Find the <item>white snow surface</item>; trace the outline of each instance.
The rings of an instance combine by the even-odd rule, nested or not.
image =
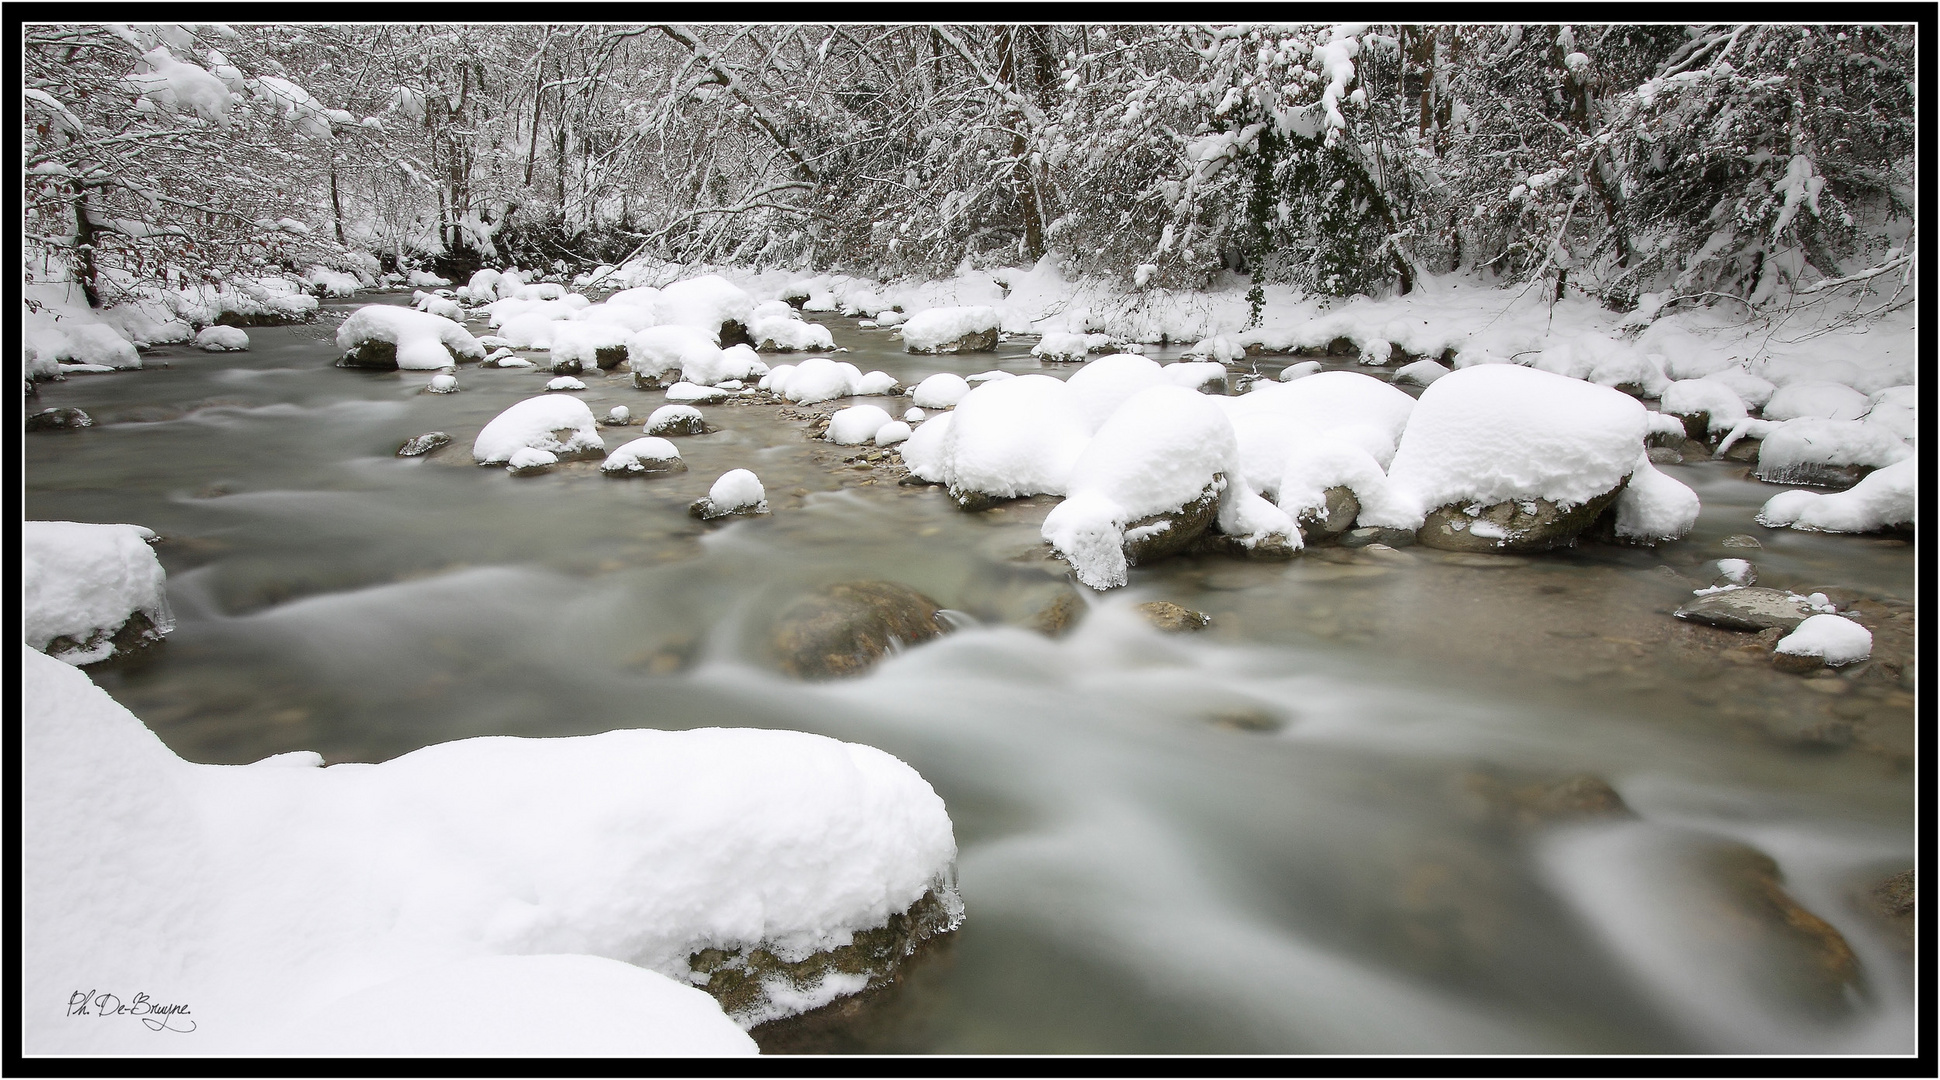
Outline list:
[[[717,510],[731,510],[744,507],[757,507],[765,502],[765,491],[756,474],[746,469],[733,469],[719,477],[710,488],[708,497]]]
[[[240,351],[249,349],[249,339],[245,331],[240,328],[225,326],[210,326],[197,333],[194,343],[201,349],[214,352],[227,351]]]
[[[638,331],[628,342],[630,371],[640,375],[660,376],[675,371],[685,371],[691,366],[698,371],[717,362],[720,350],[713,336],[689,326],[663,325]]]
[[[811,404],[857,394],[863,374],[852,364],[823,357],[812,357],[795,366],[783,365],[772,368],[760,385],[782,397],[801,404]]]
[[[1660,405],[1663,412],[1682,416],[1704,414],[1708,415],[1707,430],[1712,433],[1726,432],[1748,415],[1747,403],[1727,382],[1710,377],[1697,379],[1677,380],[1668,384],[1661,394]]]
[[[887,412],[878,406],[865,404],[840,409],[831,416],[826,435],[828,441],[843,445],[857,445],[874,440],[878,431],[892,423],[892,419]]]
[[[1870,406],[1867,396],[1841,383],[1818,381],[1799,381],[1789,383],[1777,389],[1764,406],[1761,415],[1768,420],[1788,420],[1802,418],[1820,418],[1838,420],[1857,420],[1865,415]]]
[[[680,460],[681,456],[674,444],[663,438],[648,436],[629,441],[616,449],[602,462],[601,469],[607,472],[636,471],[646,471],[650,462],[662,462],[672,460]]]
[[[563,375],[550,380],[546,387],[547,391],[575,391],[587,389],[586,384],[578,378],[568,375]]]
[[[393,305],[367,305],[352,313],[338,329],[335,340],[339,351],[347,352],[368,341],[393,343],[396,347],[397,366],[404,370],[431,370],[454,366],[458,359],[481,360],[486,354],[484,347],[463,327],[450,319]]]
[[[1791,633],[1779,641],[1773,650],[1790,655],[1820,657],[1830,666],[1839,666],[1863,660],[1870,656],[1872,641],[1871,633],[1857,622],[1837,614],[1820,613],[1808,617]]]
[[[937,373],[924,378],[915,388],[913,394],[913,405],[928,409],[951,409],[970,391],[969,384],[961,377],[952,373]]]
[[[662,322],[693,327],[706,333],[718,344],[722,324],[731,321],[747,325],[752,315],[753,301],[749,294],[716,273],[668,284],[661,290],[658,307]]]
[[[1850,489],[1829,494],[1800,489],[1783,492],[1770,499],[1755,516],[1759,524],[1769,527],[1788,527],[1808,531],[1855,533],[1871,532],[1898,526],[1917,527],[1918,481],[1918,459],[1911,456],[1870,473]]]
[[[1040,341],[1030,350],[1032,355],[1048,361],[1066,362],[1083,361],[1090,352],[1110,347],[1110,335],[1060,332],[1054,331],[1043,335]]]
[[[440,373],[432,378],[427,387],[430,392],[443,394],[456,392],[458,388],[456,377],[448,373]]]
[[[164,633],[174,625],[166,600],[164,571],[148,542],[156,537],[152,531],[136,525],[27,520],[21,524],[22,579],[20,596],[24,643],[44,652],[54,638],[64,636],[83,644],[94,634],[118,629],[136,612],[144,613]],[[92,663],[113,654],[113,643],[104,641],[94,648],[62,653],[60,658],[76,664]]]
[[[1616,501],[1616,535],[1638,543],[1651,544],[1682,538],[1695,524],[1700,513],[1700,499],[1691,488],[1654,467],[1646,452],[1640,452],[1629,482]]]
[[[482,464],[506,462],[520,449],[529,448],[562,455],[604,450],[592,411],[581,399],[565,395],[547,394],[519,402],[502,412],[483,428],[475,441],[473,451],[475,460]]]
[[[942,800],[909,766],[878,750],[804,733],[742,729],[622,730],[571,738],[482,737],[428,747],[383,763],[315,767],[320,757],[227,767],[186,763],[79,671],[24,648],[22,672],[22,886],[24,1046],[28,1053],[234,1053],[279,1030],[322,1036],[318,1015],[356,1019],[350,1038],[403,1039],[417,1051],[443,1045],[487,1019],[546,1046],[569,1040],[568,1009],[450,1018],[430,1002],[374,1029],[403,979],[420,988],[507,987],[513,1001],[546,998],[549,987],[582,1002],[604,988],[622,1002],[685,1001],[671,1017],[641,1016],[643,1033],[673,1021],[724,1049],[731,1040],[694,997],[623,987],[591,965],[532,962],[553,954],[604,957],[686,981],[688,955],[700,948],[768,947],[790,961],[848,942],[855,931],[880,925],[948,878],[956,847]],[[90,988],[191,1006],[194,1037],[154,1033],[129,1016],[77,1022],[65,1012],[79,971]],[[501,955],[523,958],[515,964],[473,964]]]
[[[630,342],[633,335],[626,327],[609,323],[572,321],[559,323],[552,328],[550,354],[555,367],[563,363],[578,362],[585,371],[597,369],[597,351],[603,349],[626,349],[630,351]]]
[[[963,396],[951,414],[952,422],[939,432],[940,445],[933,460],[923,455],[923,469],[910,465],[923,479],[947,484],[953,492],[977,491],[1004,498],[1043,493],[1064,494],[1071,467],[1083,451],[1091,431],[1067,384],[1048,375],[1033,374],[982,384]],[[938,422],[933,420],[924,426],[925,434]]]
[[[998,329],[1002,319],[996,308],[987,306],[935,308],[913,315],[900,327],[906,348],[911,353],[932,353],[940,351],[955,351],[955,343],[965,335]]]
[[[1772,424],[1764,433],[1759,449],[1758,472],[1762,475],[1783,476],[1786,470],[1805,464],[1872,466],[1882,468],[1913,456],[1915,450],[1885,427],[1856,420],[1802,418]]]
[[[1634,398],[1613,389],[1530,368],[1491,363],[1456,370],[1424,390],[1407,423],[1388,473],[1393,486],[1407,493],[1423,511],[1455,503],[1489,505],[1509,500],[1546,499],[1561,505],[1578,505],[1611,490],[1634,471],[1647,429],[1644,407]],[[1288,387],[1297,387],[1324,377],[1317,376]]]
[[[681,381],[675,383],[666,389],[666,400],[673,403],[682,404],[712,403],[721,401],[732,395],[731,391]]]
[[[532,447],[521,447],[512,453],[506,463],[508,471],[515,472],[542,468],[557,464],[560,459],[557,453]]]
[[[1424,359],[1414,361],[1399,368],[1393,374],[1393,382],[1411,382],[1425,387],[1449,373],[1450,369],[1445,365],[1431,359]]]
[[[829,350],[835,348],[831,332],[824,326],[799,320],[792,316],[792,310],[790,315],[776,315],[756,320],[749,329],[749,335],[760,348],[788,351]]]
[[[878,447],[885,447],[902,443],[911,437],[913,430],[908,422],[901,421],[893,421],[879,428],[872,439]]]

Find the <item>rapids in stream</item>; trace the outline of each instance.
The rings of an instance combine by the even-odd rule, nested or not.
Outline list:
[[[565,736],[628,727],[740,726],[805,730],[880,747],[912,764],[945,799],[955,826],[966,922],[889,989],[811,1030],[774,1036],[771,1049],[970,1053],[1910,1053],[1915,1029],[1910,933],[1874,910],[1870,889],[1914,860],[1913,670],[1787,675],[1734,647],[1734,635],[1669,617],[1727,556],[1751,559],[1767,586],[1833,589],[1912,613],[1915,550],[1902,540],[1765,531],[1751,517],[1774,491],[1728,461],[1662,465],[1704,500],[1693,535],[1658,551],[1590,546],[1537,558],[1332,547],[1278,563],[1183,557],[1139,569],[1058,640],[1021,628],[1068,578],[1037,537],[1050,497],[966,515],[936,489],[902,486],[770,405],[702,406],[718,432],[676,439],[689,471],[653,479],[609,480],[588,461],[529,478],[471,464],[470,441],[504,407],[541,391],[548,375],[464,365],[457,395],[423,393],[431,373],[338,370],[331,334],[353,303],[331,302],[314,325],[250,330],[250,352],[151,349],[143,371],[50,383],[29,407],[80,406],[95,428],[26,437],[26,518],[142,524],[158,532],[176,630],[159,649],[88,672],[186,759],[225,764],[314,749],[331,762],[384,760],[431,743],[482,735]],[[763,619],[802,590],[865,577],[907,583],[955,612],[963,628],[844,682],[804,684],[779,675],[761,651]],[[889,333],[814,314],[861,370],[884,369],[909,386],[933,371],[1046,371],[1019,338],[989,355],[908,357]],[[704,525],[685,508],[731,467],[759,474],[773,513]],[[598,416],[617,403],[644,417],[665,397],[593,372],[583,397]],[[1211,615],[1203,634],[1160,635],[1130,609],[1159,598]],[[454,443],[430,459],[395,458],[400,442],[439,429]],[[1757,535],[1760,550],[1723,546],[1735,534]],[[640,433],[603,427],[608,449]]]

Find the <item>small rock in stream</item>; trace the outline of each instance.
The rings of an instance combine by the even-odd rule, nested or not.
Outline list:
[[[93,422],[87,413],[77,408],[63,407],[43,410],[26,417],[25,431],[63,431],[76,430],[93,426]]]
[[[397,457],[416,457],[432,453],[452,443],[452,437],[445,432],[434,431],[417,436],[405,442],[396,452]]]
[[[837,678],[860,673],[892,651],[940,636],[952,627],[939,617],[940,607],[927,596],[907,586],[882,580],[838,583],[795,600],[776,617],[768,636],[781,670],[794,677],[813,680]]]
[[[1172,633],[1203,630],[1209,627],[1212,621],[1209,616],[1168,601],[1154,601],[1136,605],[1135,609],[1154,627],[1164,632]]]
[[[1673,612],[1675,617],[1735,630],[1758,631],[1774,627],[1793,630],[1814,612],[1808,602],[1780,590],[1755,587],[1748,587],[1700,597]]]

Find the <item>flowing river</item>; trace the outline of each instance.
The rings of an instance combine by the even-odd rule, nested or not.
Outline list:
[[[967,920],[891,987],[833,1015],[758,1034],[770,1050],[980,1053],[1912,1053],[1915,1027],[1910,929],[1879,911],[1873,887],[1914,862],[1913,547],[1902,540],[1763,530],[1751,517],[1774,491],[1728,461],[1659,466],[1700,493],[1704,513],[1692,536],[1658,551],[1592,546],[1539,557],[1457,555],[1421,549],[1311,549],[1286,563],[1183,557],[1141,568],[1057,640],[1022,628],[1067,579],[1037,537],[1050,497],[967,515],[935,489],[901,486],[771,405],[702,406],[718,432],[676,439],[690,471],[656,479],[609,480],[587,461],[529,478],[471,464],[470,441],[492,416],[545,386],[536,371],[461,368],[457,395],[423,393],[431,373],[338,370],[331,335],[351,303],[333,301],[314,325],[251,330],[248,353],[152,349],[144,371],[48,384],[31,407],[80,406],[96,427],[26,437],[26,518],[143,524],[159,533],[176,631],[148,654],[88,671],[186,759],[231,764],[309,748],[332,762],[384,760],[432,743],[482,735],[565,736],[619,728],[737,726],[807,730],[880,747],[915,766],[949,806]],[[764,618],[800,591],[855,578],[904,582],[953,610],[962,628],[843,682],[804,684],[778,674],[761,649]],[[1870,666],[1806,677],[1779,672],[1733,634],[1669,616],[1731,556],[1753,561],[1763,584],[1865,604],[1878,648]],[[814,314],[862,371],[882,368],[910,386],[933,371],[1044,371],[1023,338],[971,357],[908,357],[889,333]],[[743,466],[761,476],[773,513],[704,525],[685,512],[722,472]],[[665,397],[593,372],[583,397],[598,416],[617,403],[644,417]],[[1210,614],[1204,633],[1163,635],[1130,610],[1157,598]],[[431,458],[395,458],[401,441],[437,429],[455,440]],[[602,428],[609,449],[640,431]]]

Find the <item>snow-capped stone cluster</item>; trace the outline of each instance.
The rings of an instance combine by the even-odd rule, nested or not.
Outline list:
[[[76,666],[106,659],[117,650],[116,636],[138,616],[148,624],[139,633],[150,638],[167,633],[174,626],[165,595],[165,573],[150,545],[157,537],[153,531],[136,525],[27,521],[21,524],[21,612],[25,644]]]

